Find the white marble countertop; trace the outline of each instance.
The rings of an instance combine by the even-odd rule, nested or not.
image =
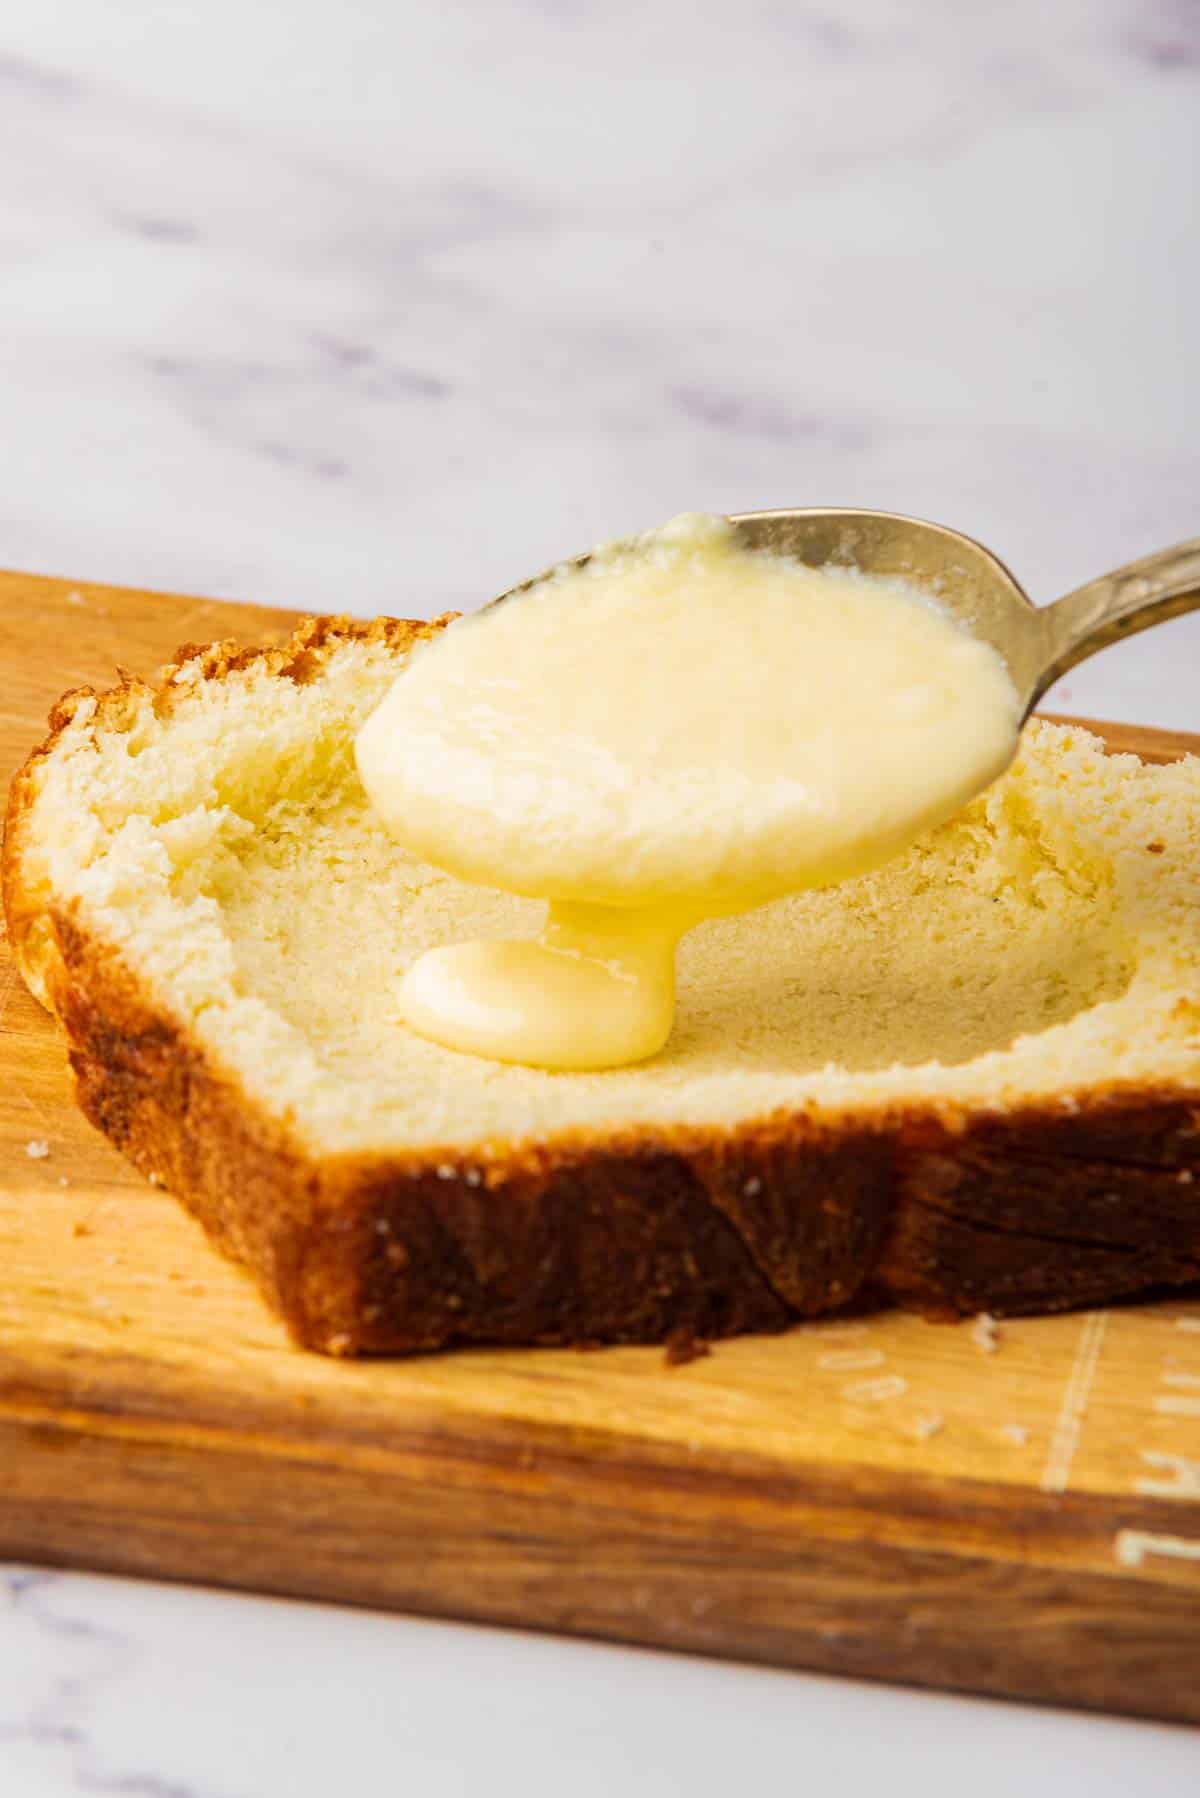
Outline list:
[[[743,0],[736,8],[651,0],[60,0],[8,11],[0,27],[0,380],[3,398],[0,564],[74,576],[329,609],[429,612],[473,604],[560,554],[680,510],[831,502],[907,510],[961,526],[998,549],[1039,600],[1142,552],[1200,533],[1197,310],[1200,279],[1200,8],[1191,0],[1023,0],[972,9],[952,0]],[[14,1796],[106,1791],[146,1798],[245,1798],[401,1789],[430,1798],[483,1786],[527,1794],[726,1794],[741,1784],[837,1780],[848,1794],[912,1783],[929,1794],[1194,1792],[1200,1744],[1182,1732],[327,1609],[16,1570],[0,1578],[0,1791]],[[1063,708],[1200,729],[1200,618],[1154,631],[1076,672],[1055,694]]]

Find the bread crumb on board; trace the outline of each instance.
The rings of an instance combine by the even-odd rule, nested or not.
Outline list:
[[[981,1312],[973,1320],[970,1327],[970,1337],[975,1346],[984,1354],[994,1354],[998,1351],[999,1343],[996,1318],[988,1312]]]
[[[664,1350],[664,1364],[669,1367],[681,1366],[711,1354],[711,1346],[707,1341],[697,1336],[689,1329],[684,1328],[672,1332],[666,1339]]]
[[[999,1427],[998,1433],[1004,1440],[1016,1446],[1023,1446],[1028,1443],[1030,1434],[1028,1428],[1020,1424],[1010,1423]]]
[[[32,1160],[43,1160],[48,1158],[50,1154],[50,1144],[44,1139],[31,1139],[25,1145],[25,1154]]]
[[[913,1425],[913,1433],[918,1441],[926,1441],[941,1432],[945,1425],[945,1419],[941,1414],[929,1413],[924,1413],[917,1416]]]

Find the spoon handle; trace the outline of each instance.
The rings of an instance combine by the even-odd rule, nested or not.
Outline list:
[[[1194,539],[1128,564],[1067,594],[1045,610],[1045,664],[1037,685],[1036,698],[1073,666],[1117,641],[1175,616],[1200,608],[1200,539]]]

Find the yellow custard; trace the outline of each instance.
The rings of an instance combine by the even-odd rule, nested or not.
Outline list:
[[[688,515],[632,543],[598,550],[582,568],[563,567],[524,593],[452,626],[413,657],[357,737],[358,767],[371,802],[389,829],[411,851],[458,878],[548,900],[547,924],[537,942],[464,944],[430,951],[407,972],[400,986],[400,1009],[409,1026],[444,1045],[492,1058],[566,1070],[615,1066],[652,1056],[668,1040],[674,1013],[674,950],[681,934],[704,917],[739,911],[802,888],[828,885],[879,864],[956,810],[1009,764],[1021,722],[1017,694],[999,656],[911,586],[841,568],[817,568],[742,547],[726,520]]]

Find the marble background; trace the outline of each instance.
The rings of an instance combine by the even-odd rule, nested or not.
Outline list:
[[[680,510],[837,502],[906,510],[960,526],[997,549],[1040,600],[1137,554],[1200,532],[1197,311],[1200,288],[1200,7],[1195,0],[828,0],[743,0],[738,6],[663,0],[44,0],[0,25],[0,387],[4,401],[0,560],[11,566],[323,609],[433,611],[471,606],[555,557]],[[1067,702],[1151,721],[1200,724],[1198,708],[1171,678],[1184,654],[1200,661],[1200,622],[1110,655],[1070,681]]]
[[[1184,0],[742,0],[738,6],[646,0],[47,0],[0,13],[0,562],[13,567],[324,609],[430,611],[475,604],[556,556],[683,509],[839,502],[913,511],[966,528],[999,550],[1040,600],[1141,552],[1200,533],[1197,316],[1200,292],[1200,4]],[[215,1798],[403,1789],[430,1798],[478,1787],[541,1794],[727,1794],[741,1783],[829,1781],[863,1794],[906,1782],[928,1793],[1182,1794],[1196,1790],[1196,1738],[1176,1732],[357,1614],[10,1569],[0,1577],[0,1793]],[[1056,697],[1080,710],[1200,729],[1200,619],[1155,631],[1073,674]]]

